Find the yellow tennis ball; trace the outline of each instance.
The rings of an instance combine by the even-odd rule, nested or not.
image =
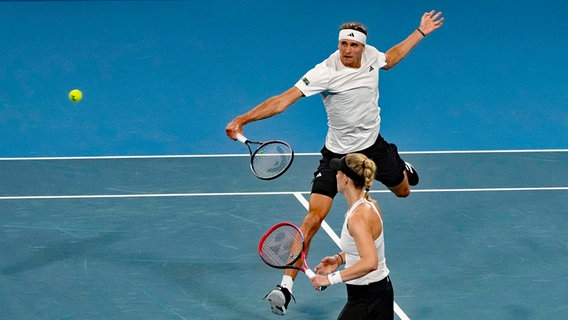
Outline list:
[[[81,100],[83,95],[81,91],[77,89],[74,89],[69,92],[69,98],[71,101],[76,103],[80,101]]]

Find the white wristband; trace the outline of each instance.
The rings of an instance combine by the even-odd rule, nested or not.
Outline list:
[[[331,286],[332,285],[338,284],[343,282],[339,271],[331,273],[327,276]]]

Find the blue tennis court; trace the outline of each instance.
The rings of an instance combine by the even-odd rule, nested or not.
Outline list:
[[[279,179],[267,182],[256,179],[247,169],[248,156],[218,156],[95,158],[5,159],[0,162],[0,210],[2,214],[0,274],[3,283],[0,293],[3,316],[12,319],[274,319],[262,298],[280,279],[281,273],[264,265],[257,255],[258,239],[272,225],[281,221],[300,222],[305,212],[301,198],[308,197],[309,175],[319,157],[305,154],[297,157],[291,170]],[[568,240],[566,234],[568,199],[568,152],[421,153],[404,155],[423,172],[421,186],[408,199],[399,199],[379,187],[374,191],[384,213],[388,263],[395,288],[395,300],[402,310],[401,319],[561,319],[566,311]],[[336,285],[323,292],[315,292],[300,274],[295,287],[296,303],[292,305],[287,316],[292,319],[335,319],[345,300],[345,287]],[[313,265],[323,256],[338,250],[327,233],[321,230],[315,237],[307,264]],[[338,233],[346,206],[339,196],[326,222]]]
[[[399,319],[563,319],[568,309],[568,182],[568,65],[565,38],[568,3],[557,1],[483,1],[469,2],[430,1],[414,3],[365,0],[354,3],[305,1],[1,1],[0,78],[0,318],[17,319],[276,319],[262,299],[281,279],[281,272],[263,265],[256,252],[260,235],[279,221],[301,222],[311,180],[326,133],[326,114],[319,97],[303,99],[281,115],[246,126],[245,134],[253,140],[281,139],[290,143],[298,154],[289,172],[274,181],[261,181],[249,173],[247,149],[224,135],[227,122],[268,98],[289,88],[309,69],[337,49],[337,28],[346,21],[360,21],[369,28],[369,42],[383,52],[414,31],[422,14],[433,9],[444,12],[444,27],[422,41],[404,61],[380,77],[381,132],[419,170],[421,181],[409,198],[399,199],[377,184],[372,192],[384,211],[387,262],[391,271]],[[335,319],[346,299],[345,287],[338,285],[316,293],[301,274],[293,287],[297,302],[291,303],[287,319]],[[339,250],[329,234],[339,232],[346,206],[340,195],[326,220],[332,231],[320,230],[314,239],[308,261],[312,266],[323,256]],[[67,99],[71,89],[81,89],[84,98],[76,104]]]

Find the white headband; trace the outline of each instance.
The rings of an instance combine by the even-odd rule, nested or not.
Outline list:
[[[359,31],[352,29],[341,29],[339,33],[339,41],[346,39],[349,40],[353,40],[361,43],[366,46],[366,35],[363,33]]]

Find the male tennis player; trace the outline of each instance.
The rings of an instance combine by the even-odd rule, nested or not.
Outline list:
[[[440,13],[433,10],[423,14],[419,26],[407,38],[384,53],[367,44],[367,28],[359,23],[346,23],[340,27],[338,42],[338,50],[308,72],[291,88],[279,95],[270,98],[244,114],[236,117],[226,127],[226,134],[235,141],[238,133],[243,133],[242,127],[251,122],[265,119],[283,112],[302,97],[307,97],[320,93],[328,115],[328,129],[325,144],[321,151],[322,157],[315,173],[309,203],[309,209],[300,227],[305,237],[305,243],[307,247],[331,208],[333,199],[337,193],[336,178],[336,171],[329,167],[329,161],[334,158],[340,158],[346,154],[357,152],[365,154],[377,164],[377,179],[399,197],[407,197],[410,193],[410,186],[418,183],[418,175],[412,166],[401,159],[396,146],[384,140],[380,133],[380,109],[378,105],[379,91],[378,85],[380,69],[389,70],[405,58],[414,47],[429,34],[442,26],[444,19]],[[297,274],[297,270],[286,270],[280,285],[266,296],[273,312],[281,315],[285,314],[291,297],[293,281]]]

